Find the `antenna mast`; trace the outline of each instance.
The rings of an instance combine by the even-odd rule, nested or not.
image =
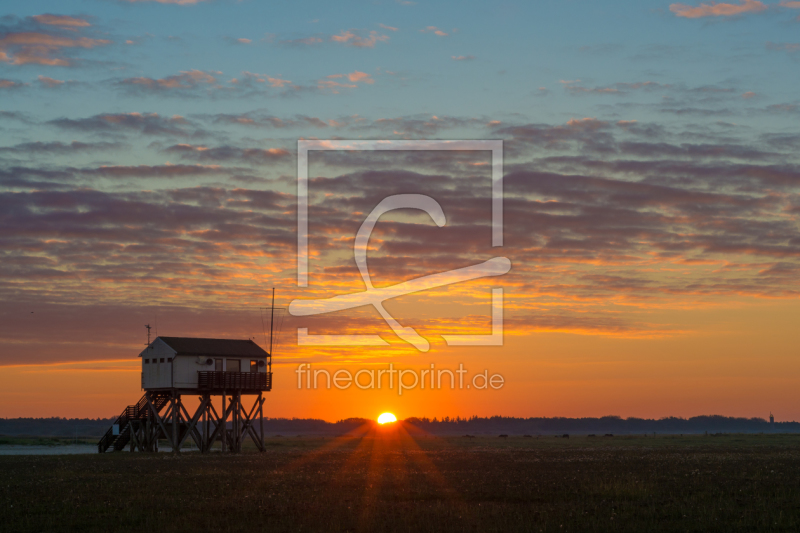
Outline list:
[[[273,334],[274,312],[274,306],[275,290],[273,286],[272,293],[272,305],[271,310],[270,333],[270,347],[269,351],[272,355],[273,343]]]
[[[150,344],[150,339],[151,327],[149,324],[145,325],[145,326],[147,330],[147,341],[146,346],[149,346]]]

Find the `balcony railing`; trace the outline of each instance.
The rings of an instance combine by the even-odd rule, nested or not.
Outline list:
[[[219,390],[232,391],[236,390],[267,391],[271,390],[272,373],[249,372],[198,371],[198,388],[202,390]]]

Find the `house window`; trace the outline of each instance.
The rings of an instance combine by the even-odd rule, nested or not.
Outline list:
[[[258,361],[256,360],[251,360],[250,363],[250,372],[258,372]]]
[[[172,358],[168,358],[167,361],[168,362],[172,362]]]
[[[223,370],[223,359],[215,359],[215,371],[220,372],[224,371]]]
[[[237,359],[227,359],[227,363],[226,367],[228,372],[240,372],[241,370],[241,361]]]
[[[160,363],[164,363],[165,361],[165,359],[164,358],[160,358]]]

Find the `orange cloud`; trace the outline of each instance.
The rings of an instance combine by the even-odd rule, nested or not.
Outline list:
[[[593,130],[605,127],[609,124],[592,117],[588,117],[586,118],[579,119],[571,118],[567,123],[568,126],[579,129],[586,129]]]
[[[742,0],[739,4],[719,3],[713,2],[695,7],[683,4],[671,4],[670,9],[676,16],[686,18],[697,18],[723,16],[732,16],[750,12],[760,12],[766,10],[767,6],[759,0]]]
[[[383,24],[379,24],[380,27],[387,30],[392,31],[398,31],[398,29],[399,28],[390,26]]]

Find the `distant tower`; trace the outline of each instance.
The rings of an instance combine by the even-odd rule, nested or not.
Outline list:
[[[774,431],[774,417],[772,413],[770,411],[770,418],[769,416],[770,426],[770,430],[773,431]]]
[[[144,326],[147,330],[147,341],[146,346],[149,346],[150,344],[151,330],[151,326],[148,324]]]

